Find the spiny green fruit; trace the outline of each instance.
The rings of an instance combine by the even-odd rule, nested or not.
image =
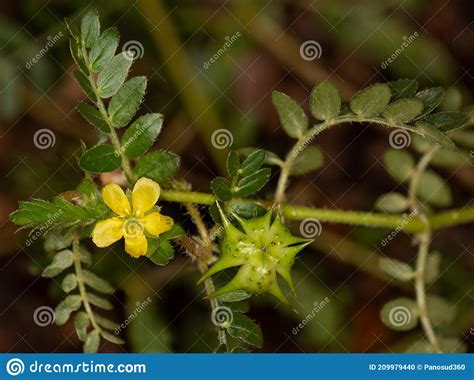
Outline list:
[[[245,290],[252,294],[271,293],[283,302],[288,303],[278,284],[277,273],[287,282],[294,293],[294,287],[290,272],[293,265],[296,254],[313,241],[294,236],[283,224],[278,214],[273,221],[271,211],[263,216],[248,220],[244,220],[232,213],[230,218],[238,221],[242,229],[237,228],[220,210],[224,226],[223,239],[221,243],[221,258],[204,275],[200,281],[205,280],[216,273],[228,268],[241,266],[236,275],[228,284],[214,292],[211,297],[217,296],[237,290]]]

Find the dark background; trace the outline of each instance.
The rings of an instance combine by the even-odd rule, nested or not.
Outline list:
[[[21,1],[0,3],[0,352],[75,352],[81,349],[72,325],[39,327],[33,322],[33,312],[42,305],[56,306],[62,296],[57,284],[38,275],[49,259],[38,242],[26,248],[24,231],[17,233],[7,217],[20,200],[36,197],[44,198],[75,188],[82,176],[76,164],[81,140],[91,145],[96,137],[93,129],[73,109],[83,95],[72,75],[74,67],[69,51],[63,17],[69,17],[77,22],[91,7],[98,8],[103,28],[116,25],[121,32],[121,42],[140,41],[142,50],[133,68],[133,75],[145,75],[150,79],[144,109],[165,114],[165,125],[156,145],[183,156],[180,172],[199,191],[209,191],[209,181],[218,174],[224,151],[211,148],[208,137],[214,129],[227,128],[234,134],[233,148],[258,145],[284,156],[292,143],[281,130],[270,97],[272,89],[282,90],[306,106],[310,91],[315,82],[328,78],[340,88],[346,100],[358,89],[370,83],[406,77],[418,79],[424,86],[443,85],[456,102],[472,104],[473,78],[473,9],[471,1],[420,0],[392,1],[303,0],[297,1],[112,1]],[[420,328],[409,333],[390,332],[379,320],[379,311],[385,302],[399,295],[409,296],[412,292],[384,279],[375,261],[383,255],[411,262],[416,252],[409,235],[401,234],[385,248],[379,242],[391,231],[324,224],[315,248],[306,249],[295,265],[298,298],[295,304],[299,314],[275,304],[272,298],[259,297],[252,301],[250,316],[262,325],[265,341],[263,352],[400,352],[424,335]],[[133,260],[119,249],[96,251],[94,269],[119,288],[110,298],[116,306],[110,317],[121,322],[134,310],[136,301],[152,297],[152,305],[146,308],[122,335],[128,343],[121,347],[103,343],[102,352],[191,352],[212,351],[216,343],[206,304],[202,299],[202,289],[194,285],[199,273],[181,251],[168,267],[157,267],[145,260]],[[388,146],[388,133],[376,127],[355,125],[334,129],[318,137],[316,144],[324,151],[325,165],[321,170],[293,181],[288,193],[289,200],[319,207],[372,210],[377,196],[398,187],[383,169],[381,159]],[[474,334],[473,227],[468,224],[437,233],[432,246],[442,253],[442,277],[428,291],[445,296],[458,307],[457,321],[441,332],[459,337],[472,353]],[[449,181],[457,208],[472,200],[474,182],[472,163],[460,168],[440,168],[439,172]],[[311,312],[314,302],[321,302],[326,296],[331,301],[296,336],[291,330]],[[35,131],[46,128],[54,133],[54,145],[40,150],[33,144]],[[319,58],[306,61],[300,56],[301,43],[314,39],[321,48]],[[163,210],[188,228],[192,228],[184,209],[166,203]],[[420,36],[385,69],[383,63],[415,32]],[[238,38],[213,64],[205,64],[236,32]],[[28,64],[56,35],[60,38],[36,63]],[[262,196],[270,196],[271,185]]]

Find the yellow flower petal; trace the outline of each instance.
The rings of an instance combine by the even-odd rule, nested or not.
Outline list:
[[[146,254],[148,247],[147,239],[146,238],[144,234],[139,234],[133,237],[129,236],[125,237],[125,251],[131,255],[133,257],[138,257]]]
[[[131,214],[131,208],[130,203],[121,187],[116,184],[112,183],[105,186],[102,191],[102,196],[105,203],[113,212],[123,217]]]
[[[158,200],[160,193],[160,186],[155,182],[147,178],[141,177],[136,183],[133,190],[132,195],[133,210],[135,215],[139,217],[142,216],[154,206]]]
[[[158,235],[171,229],[174,223],[172,218],[167,216],[162,215],[158,212],[153,212],[141,218],[140,217],[140,221],[148,233],[154,236],[158,236]]]
[[[122,227],[123,221],[116,217],[97,222],[92,233],[92,239],[96,246],[101,248],[109,246],[123,237]]]

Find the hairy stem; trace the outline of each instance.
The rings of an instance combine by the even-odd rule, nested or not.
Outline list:
[[[131,183],[135,182],[135,175],[131,168],[130,162],[128,158],[124,153],[121,146],[118,136],[111,122],[110,118],[106,109],[104,103],[101,98],[92,72],[90,69],[91,66],[87,52],[84,46],[82,46],[82,51],[87,68],[89,68],[87,75],[90,84],[97,98],[96,105],[103,119],[109,128],[109,136],[110,140],[116,151],[120,154],[121,158],[121,165],[122,169],[126,176],[128,181]]]
[[[385,228],[392,229],[397,227],[408,233],[417,233],[421,232],[425,229],[425,225],[422,219],[418,215],[408,219],[405,214],[395,215],[389,215],[380,213],[364,212],[344,210],[333,210],[294,205],[284,203],[280,205],[282,214],[288,219],[293,220],[302,220],[312,218],[316,219],[322,222],[340,223],[352,225],[361,225],[376,228]],[[474,221],[474,207],[468,206],[462,209],[455,209],[430,216],[428,219],[433,230],[469,223]],[[189,191],[169,190],[163,189],[161,193],[161,199],[170,202],[191,203],[206,205],[211,205],[217,200],[213,194]],[[263,200],[255,199],[251,201],[261,204],[269,209],[272,205],[270,202]]]
[[[81,260],[81,256],[79,244],[80,244],[80,238],[78,233],[75,233],[73,241],[73,255],[74,267],[77,280],[78,286],[84,309],[94,329],[100,333],[102,330],[96,321],[89,302],[86,288],[83,276]]]
[[[418,250],[415,271],[415,286],[416,300],[420,316],[420,321],[423,329],[431,345],[436,352],[441,352],[438,340],[427,312],[425,277],[426,263],[429,253],[429,249],[432,236],[430,223],[426,215],[421,209],[417,196],[417,192],[421,176],[426,169],[434,153],[438,150],[438,145],[426,152],[412,173],[409,188],[409,200],[411,207],[411,212],[418,214],[423,221],[425,226],[425,230],[417,235],[418,243]]]
[[[212,243],[207,229],[198,210],[193,203],[185,203],[185,206],[189,213],[194,224],[195,224],[203,244],[202,244],[205,254],[205,258],[200,255],[197,259],[197,264],[199,271],[203,274],[207,272],[209,262],[212,257]],[[220,305],[219,301],[215,298],[209,296],[216,290],[212,279],[209,278],[204,281],[206,294],[209,300],[212,314],[216,313]],[[216,325],[219,345],[223,345],[227,347],[227,339],[225,331],[222,327]]]

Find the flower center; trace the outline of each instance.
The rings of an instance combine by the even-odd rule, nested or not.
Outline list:
[[[129,218],[124,221],[122,228],[124,236],[129,238],[133,238],[143,234],[144,229],[143,225],[139,220],[138,218]]]

